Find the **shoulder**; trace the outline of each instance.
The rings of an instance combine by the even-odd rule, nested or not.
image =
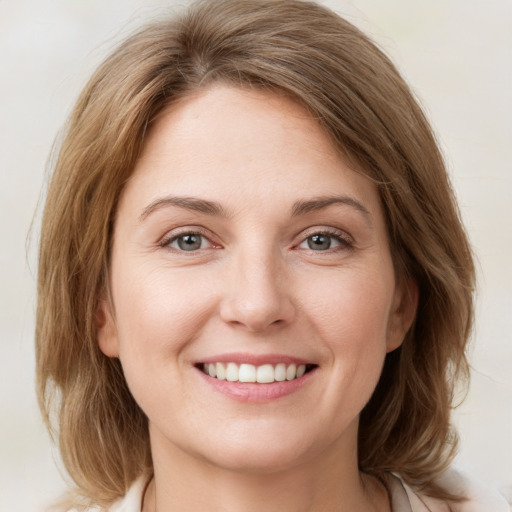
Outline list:
[[[142,498],[148,481],[147,477],[139,477],[132,485],[124,497],[118,500],[107,509],[96,506],[85,508],[76,508],[68,509],[67,512],[141,512]]]
[[[148,481],[147,477],[139,477],[130,488],[124,498],[113,504],[109,511],[110,512],[141,512],[142,500]]]
[[[411,512],[511,512],[511,507],[501,494],[488,488],[478,481],[462,471],[452,468],[444,473],[438,480],[437,483],[447,490],[467,498],[459,503],[447,503],[424,495],[416,492],[402,482],[403,487],[406,492],[409,499]]]

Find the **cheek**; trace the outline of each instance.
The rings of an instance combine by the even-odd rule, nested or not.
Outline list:
[[[191,279],[190,273],[170,271],[164,268],[152,269],[142,265],[135,269],[119,268],[119,275],[123,275],[124,279],[113,280],[118,284],[113,297],[116,308],[116,325],[119,339],[121,361],[125,364],[129,359],[138,362],[156,360],[160,363],[165,363],[167,359],[175,360],[176,356],[189,341],[194,338],[207,320],[214,305],[215,300],[210,291],[208,280],[202,279]]]
[[[310,319],[316,326],[319,332],[335,346],[339,345],[347,349],[351,344],[355,350],[362,349],[366,346],[385,344],[387,328],[392,304],[394,287],[392,279],[385,279],[386,273],[349,271],[335,273],[316,280],[314,286],[309,288],[309,293],[301,293],[302,297],[306,297],[307,305],[303,306],[304,310],[309,312]]]
[[[117,329],[119,346],[119,357],[128,386],[137,403],[150,418],[159,418],[162,423],[174,421],[174,412],[183,406],[182,401],[187,394],[186,377],[184,359],[187,346],[197,338],[211,313],[213,298],[207,291],[207,282],[203,279],[192,280],[183,273],[159,269],[154,270],[142,265],[131,269],[118,267],[118,272],[125,278],[113,280],[118,285],[113,291],[113,299],[116,306]],[[164,402],[169,407],[162,408]]]
[[[322,343],[330,355],[328,363],[333,365],[332,395],[338,395],[337,400],[341,400],[340,390],[346,391],[344,399],[350,399],[355,409],[360,408],[366,403],[378,381],[386,353],[387,330],[394,287],[392,281],[383,277],[377,273],[349,272],[338,274],[325,281],[324,292],[320,294],[319,287],[315,287],[316,292],[309,295],[309,306],[303,308],[309,311],[309,319],[314,328],[317,343]]]

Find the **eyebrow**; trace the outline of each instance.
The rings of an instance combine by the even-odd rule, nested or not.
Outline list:
[[[158,199],[149,204],[143,211],[139,218],[140,222],[144,221],[147,217],[157,210],[170,206],[175,206],[205,214],[215,216],[227,217],[227,214],[223,207],[217,202],[192,197],[180,196],[168,196]],[[334,204],[340,204],[352,207],[363,214],[371,224],[371,215],[367,208],[359,201],[349,196],[329,196],[327,197],[320,197],[308,200],[302,200],[295,202],[292,208],[292,216],[301,216],[316,211],[324,209]]]
[[[224,209],[219,203],[212,201],[190,197],[174,196],[165,196],[154,201],[143,210],[139,218],[140,222],[144,221],[152,213],[162,208],[170,206],[176,206],[181,208],[190,210],[209,215],[216,216],[226,217],[227,215]]]
[[[360,202],[354,198],[347,196],[329,196],[327,197],[320,197],[309,200],[302,200],[295,203],[292,209],[292,216],[298,216],[305,215],[311,212],[317,211],[328,207],[334,204],[340,204],[352,207],[364,215],[371,224],[371,214],[367,208]]]

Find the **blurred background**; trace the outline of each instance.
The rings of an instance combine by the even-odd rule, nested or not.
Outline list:
[[[390,55],[413,88],[435,128],[444,151],[478,261],[479,277],[477,324],[471,349],[472,383],[468,396],[453,416],[461,435],[461,450],[457,464],[497,489],[512,485],[512,191],[512,0],[327,0],[323,2],[366,31]],[[34,394],[34,365],[33,344],[36,268],[41,192],[47,176],[45,166],[54,139],[86,79],[111,47],[140,23],[184,5],[186,1],[138,0],[0,0],[0,433],[0,510],[12,512],[39,510],[65,489],[56,451],[42,425]]]

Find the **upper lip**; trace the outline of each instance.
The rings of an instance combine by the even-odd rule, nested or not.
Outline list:
[[[283,354],[257,354],[259,355],[244,353],[224,353],[202,359],[196,362],[196,364],[223,363],[227,363],[232,362],[238,364],[251,364],[255,366],[260,366],[266,364],[270,364],[274,365],[282,363],[284,364],[307,365],[315,364],[313,361]]]

